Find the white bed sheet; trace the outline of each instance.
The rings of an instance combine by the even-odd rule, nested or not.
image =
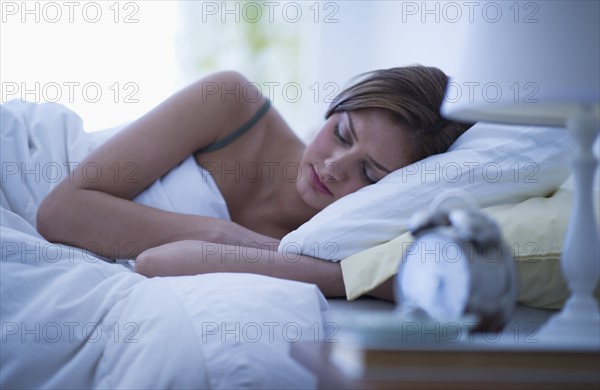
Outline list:
[[[228,273],[148,279],[120,265],[107,263],[81,249],[47,242],[34,230],[35,214],[42,198],[56,183],[49,180],[31,180],[13,169],[36,169],[36,162],[42,168],[80,161],[92,146],[81,129],[81,121],[74,113],[57,104],[34,105],[13,102],[2,106],[1,159],[3,166],[1,187],[0,232],[0,295],[1,309],[0,388],[314,388],[317,384],[314,376],[289,355],[290,343],[317,341],[327,303],[315,285],[249,274]]]

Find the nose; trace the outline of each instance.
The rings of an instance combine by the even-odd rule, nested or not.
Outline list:
[[[342,180],[342,175],[339,164],[337,163],[335,159],[328,159],[324,161],[324,166],[322,172],[322,181],[326,183],[331,183],[338,182]]]
[[[348,173],[348,163],[351,156],[346,152],[338,152],[333,154],[328,158],[324,160],[323,175],[324,177],[322,178],[324,182],[333,183],[343,181],[346,177]]]

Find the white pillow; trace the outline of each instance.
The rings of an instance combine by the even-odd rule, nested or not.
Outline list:
[[[406,232],[406,222],[414,212],[428,206],[435,196],[448,189],[460,189],[469,193],[482,207],[519,202],[534,196],[544,196],[559,188],[568,177],[570,172],[568,160],[570,142],[568,132],[561,128],[529,127],[494,124],[479,122],[459,137],[446,153],[431,156],[390,174],[379,182],[346,196],[324,209],[307,222],[284,237],[279,246],[279,251],[293,255],[299,253],[333,261],[338,261],[356,253],[389,241]]]

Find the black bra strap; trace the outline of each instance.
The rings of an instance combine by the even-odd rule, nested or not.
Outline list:
[[[266,99],[265,103],[263,105],[254,115],[250,120],[234,131],[225,137],[210,145],[197,151],[200,153],[212,152],[220,149],[226,146],[232,142],[248,130],[258,122],[264,115],[270,107],[270,100]]]

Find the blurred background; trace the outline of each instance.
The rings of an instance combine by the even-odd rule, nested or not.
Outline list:
[[[460,66],[458,49],[466,26],[482,18],[492,18],[497,10],[483,10],[474,2],[424,1],[238,1],[153,0],[139,1],[11,1],[1,0],[0,75],[2,103],[12,99],[59,102],[76,111],[84,121],[86,131],[95,131],[119,125],[135,119],[184,86],[212,72],[228,69],[240,71],[267,95],[292,127],[303,139],[308,140],[323,122],[323,114],[329,102],[355,75],[368,70],[414,64],[437,66],[450,75]],[[528,9],[510,1],[501,11],[505,17],[523,18]]]

